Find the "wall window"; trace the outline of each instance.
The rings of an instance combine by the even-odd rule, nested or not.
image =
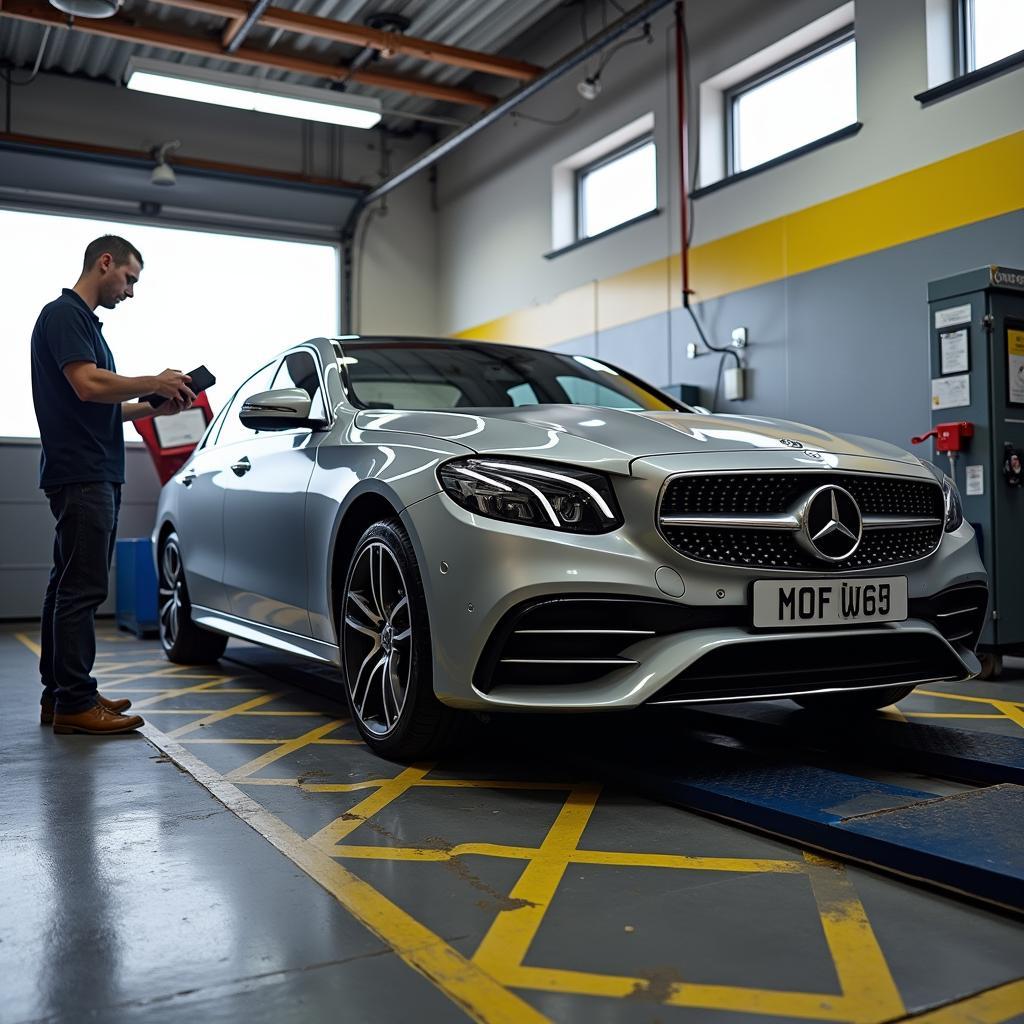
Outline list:
[[[657,208],[657,173],[655,141],[648,135],[577,171],[577,237],[581,239],[590,238],[651,211]]]
[[[654,115],[648,112],[558,161],[552,169],[552,251],[546,255],[551,257],[588,239],[657,209],[657,170]]]
[[[729,173],[738,173],[757,166],[855,123],[857,119],[856,47],[852,27],[734,87],[726,94],[727,114],[727,164]]]
[[[338,328],[340,277],[336,247],[327,245],[0,209],[0,279],[3,283],[2,318],[4,347],[11,355],[5,378],[5,399],[0,405],[0,437],[38,437],[31,391],[29,341],[39,309],[77,281],[85,246],[94,238],[107,233],[123,235],[141,250],[145,265],[133,299],[113,310],[97,309],[119,373],[129,376],[155,374],[169,366],[185,371],[205,363],[218,381],[207,393],[214,413],[227,401],[242,380],[280,351],[312,336],[334,334]],[[125,439],[139,441],[133,425],[126,424]]]
[[[968,73],[987,66],[1001,59],[1024,49],[1024,2],[1020,0],[960,0],[961,50],[961,73]]]

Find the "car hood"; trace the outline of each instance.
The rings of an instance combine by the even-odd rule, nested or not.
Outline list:
[[[614,463],[661,455],[699,455],[749,451],[791,451],[801,448],[843,456],[883,459],[919,466],[918,459],[895,445],[865,437],[837,434],[791,421],[760,417],[692,414],[679,412],[634,412],[579,405],[548,405],[451,411],[362,411],[355,418],[359,430],[418,434],[453,441],[478,453],[513,455],[615,468]]]

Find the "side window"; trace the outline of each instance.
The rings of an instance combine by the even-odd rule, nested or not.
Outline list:
[[[254,394],[269,390],[272,371],[274,367],[273,363],[262,368],[244,382],[235,394],[224,416],[222,426],[216,442],[218,447],[234,443],[257,436],[257,432],[245,427],[238,418],[238,414],[245,400]]]
[[[328,420],[315,358],[309,351],[301,351],[288,354],[282,362],[271,384],[270,390],[299,388],[311,396],[310,418]]]
[[[532,384],[525,382],[506,389],[506,393],[512,401],[513,406],[532,405],[538,404],[538,398]]]

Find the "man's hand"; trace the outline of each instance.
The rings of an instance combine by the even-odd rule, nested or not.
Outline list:
[[[153,417],[174,415],[191,407],[193,403],[192,398],[172,398],[153,409],[152,414]],[[191,391],[187,392],[191,395]]]
[[[190,376],[174,369],[166,369],[154,378],[153,392],[169,400],[185,403],[175,408],[172,412],[178,412],[192,404],[197,396],[186,386],[191,380]],[[166,415],[171,413],[162,411],[168,403],[158,406],[157,415]]]

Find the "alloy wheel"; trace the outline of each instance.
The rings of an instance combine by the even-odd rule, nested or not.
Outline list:
[[[352,709],[368,732],[381,736],[389,734],[399,722],[409,691],[412,656],[413,629],[406,581],[401,567],[390,547],[379,541],[371,541],[360,552],[350,573],[344,608],[343,654]]]
[[[165,649],[171,649],[178,638],[183,601],[184,579],[180,550],[174,537],[170,537],[165,543],[161,557],[161,575],[158,598],[159,607],[158,616],[161,641]]]

